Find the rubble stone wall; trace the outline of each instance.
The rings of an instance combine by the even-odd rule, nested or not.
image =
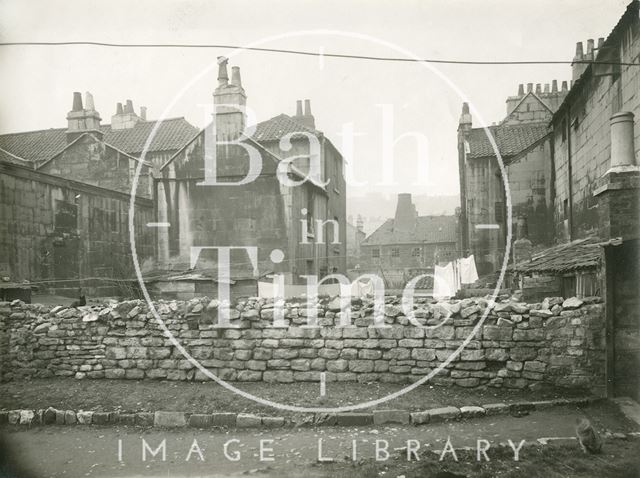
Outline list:
[[[326,381],[392,382],[405,383],[416,381],[444,362],[474,330],[488,306],[491,310],[464,350],[431,380],[436,384],[470,387],[487,386],[520,389],[548,384],[601,391],[604,385],[605,337],[604,306],[599,298],[571,299],[553,298],[534,304],[503,301],[493,304],[485,299],[467,299],[436,304],[425,301],[414,304],[416,320],[428,328],[413,326],[403,313],[398,298],[387,297],[384,309],[385,328],[374,327],[374,301],[352,301],[352,327],[339,327],[341,315],[338,299],[319,301],[317,327],[307,327],[306,302],[286,303],[284,328],[273,328],[273,305],[263,300],[253,299],[237,303],[232,310],[231,323],[239,328],[216,328],[219,304],[206,298],[183,301],[158,301],[154,305],[169,330],[198,362],[224,380],[277,382],[318,381],[321,372],[326,372]],[[132,301],[75,308],[49,307],[15,301],[0,303],[0,376],[4,381],[41,377],[63,376],[97,379],[138,379],[205,380],[204,374],[182,355],[166,336],[144,301]]]

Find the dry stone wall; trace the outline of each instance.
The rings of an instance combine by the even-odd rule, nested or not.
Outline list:
[[[429,328],[413,326],[403,313],[397,297],[387,297],[384,307],[385,328],[374,327],[374,303],[370,300],[353,300],[350,327],[339,327],[341,315],[338,299],[319,300],[317,327],[307,327],[307,302],[288,302],[285,306],[285,328],[273,328],[273,303],[255,298],[239,302],[231,310],[231,324],[238,328],[216,328],[219,304],[206,298],[183,301],[157,301],[155,307],[169,330],[198,362],[224,380],[288,383],[298,381],[319,381],[320,372],[326,372],[326,381],[392,382],[407,383],[416,381],[446,361],[470,334],[474,334],[466,348],[432,379],[433,383],[469,387],[487,386],[519,389],[547,384],[601,390],[604,384],[605,336],[604,306],[599,298],[576,299],[549,298],[534,304],[505,301],[494,303],[485,299],[467,299],[436,304],[425,300],[414,305],[416,320]],[[95,379],[139,379],[202,380],[207,379],[169,340],[143,301],[130,301],[75,308],[49,307],[15,301],[0,303],[0,370],[2,381],[59,376]],[[489,312],[483,324],[474,331],[487,307]]]

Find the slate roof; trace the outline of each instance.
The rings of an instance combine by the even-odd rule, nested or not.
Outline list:
[[[29,161],[38,162],[46,161],[60,152],[67,146],[66,133],[66,128],[51,129],[16,133],[0,135],[0,148],[14,155]],[[105,142],[126,153],[133,155],[139,155],[142,151],[146,141],[158,121],[139,121],[132,129],[112,130],[110,125],[101,125]],[[179,149],[197,134],[198,129],[181,117],[162,120],[151,144],[150,151],[166,151]]]
[[[597,237],[590,237],[559,245],[544,250],[534,255],[531,261],[522,262],[511,267],[515,272],[524,273],[566,273],[578,270],[586,270],[598,268],[601,264],[602,240]]]
[[[307,127],[286,114],[281,114],[268,120],[256,124],[256,128],[252,138],[256,141],[272,141],[281,139],[284,136],[288,134],[299,132],[309,133],[317,136],[321,133],[317,130]]]
[[[444,215],[440,216],[417,216],[414,230],[398,230],[394,228],[395,219],[389,219],[363,241],[363,245],[381,245],[402,244],[425,243],[455,243],[457,240],[457,216]]]
[[[498,125],[488,127],[495,140],[501,155],[505,159],[516,155],[525,150],[551,132],[546,123],[531,123],[533,124],[511,125]],[[491,156],[495,156],[494,150],[484,129],[482,128],[475,128],[470,130],[467,139],[469,145],[468,158],[475,158]]]

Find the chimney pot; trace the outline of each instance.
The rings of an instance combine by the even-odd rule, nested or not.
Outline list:
[[[217,58],[217,60],[219,66],[217,79],[218,79],[219,86],[227,86],[229,78],[228,76],[227,67],[228,60],[225,56],[221,56]]]
[[[73,98],[72,111],[81,111],[83,110],[82,97],[80,92],[74,92],[73,94]]]
[[[536,94],[540,94],[542,92],[541,85],[542,84],[536,84]]]
[[[549,83],[545,83],[544,86],[544,93],[546,94],[550,93],[550,87]]]
[[[592,39],[588,39],[587,42],[587,46],[586,59],[589,60],[593,60],[594,56],[594,40]]]
[[[610,121],[611,131],[611,168],[622,166],[633,166],[636,162],[635,158],[634,137],[634,114],[631,112],[619,112],[611,117]]]
[[[582,60],[584,55],[583,50],[583,43],[581,42],[577,42],[576,45],[576,49],[575,53],[574,60]]]
[[[307,116],[312,116],[310,104],[310,100],[309,99],[305,99],[304,102],[304,115]]]
[[[600,50],[603,46],[604,42],[604,38],[603,37],[599,37],[598,40],[597,49]]]
[[[147,117],[147,109],[145,106],[141,106],[140,109],[140,118],[145,121],[146,121]]]
[[[527,83],[527,92],[529,93],[533,91],[533,83]]]
[[[232,73],[231,84],[238,87],[242,87],[242,83],[241,78],[240,69],[238,66],[234,66],[233,68],[232,66]]]
[[[123,107],[122,103],[118,102],[117,104],[116,111],[116,115],[122,115],[123,113]]]
[[[524,86],[523,84],[519,84],[518,89],[518,97],[524,96]]]
[[[462,109],[462,114],[468,114],[470,113],[469,108],[469,106],[467,102],[463,102]]]
[[[557,80],[552,80],[552,93],[557,93],[558,89],[558,84]]]
[[[94,111],[95,110],[94,101],[92,94],[89,92],[85,92],[85,108],[88,110]]]
[[[562,91],[565,92],[568,90],[567,85],[567,81],[562,81],[561,86]]]
[[[126,102],[124,110],[125,113],[134,113],[134,110],[132,100],[128,99]]]
[[[297,100],[296,103],[296,116],[299,117],[303,116],[302,101],[303,100]]]

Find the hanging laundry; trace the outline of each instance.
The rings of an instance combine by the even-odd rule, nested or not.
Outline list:
[[[460,259],[460,280],[462,284],[470,284],[475,282],[478,280],[478,276],[475,262],[474,255],[470,255],[469,257]]]
[[[453,264],[451,262],[442,267],[437,265],[434,268],[434,278],[433,297],[436,299],[442,299],[454,296],[458,289],[455,284],[456,282]]]

